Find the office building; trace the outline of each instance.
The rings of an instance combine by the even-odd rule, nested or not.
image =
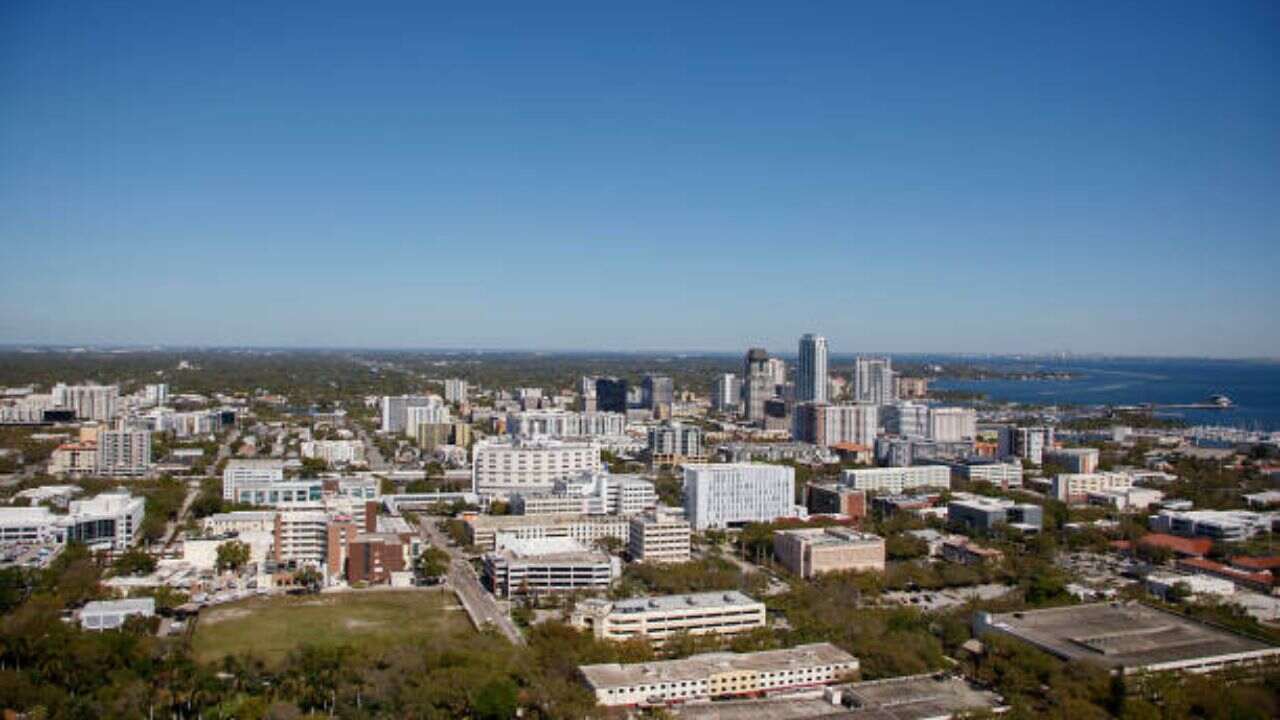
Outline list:
[[[601,538],[615,538],[625,543],[629,540],[629,521],[626,517],[613,515],[594,516],[574,515],[528,516],[514,515],[506,516],[480,515],[466,520],[467,542],[484,550],[496,550],[504,543],[514,540],[568,538],[589,547]]]
[[[796,402],[807,402],[824,403],[828,401],[828,353],[827,342],[824,337],[811,334],[804,334],[799,341],[799,358],[797,367],[796,390]]]
[[[85,420],[94,420],[104,422],[112,420],[116,415],[119,391],[115,385],[78,385],[70,386],[60,383],[52,389],[52,402],[57,407],[73,411],[76,419]]]
[[[579,542],[566,538],[509,540],[498,550],[486,553],[483,558],[483,579],[486,585],[496,596],[504,598],[562,592],[605,591],[621,573],[620,559],[599,551],[589,550]]]
[[[928,410],[929,430],[927,437],[931,440],[938,442],[971,442],[975,440],[977,435],[976,409],[970,408],[948,407],[933,407]]]
[[[792,574],[805,579],[827,572],[860,571],[873,571],[882,572],[885,568],[885,543],[882,537],[839,526],[831,527],[780,530],[774,534],[773,549],[775,557]]]
[[[737,411],[741,402],[742,388],[741,380],[734,374],[729,373],[718,375],[713,383],[711,405],[713,410],[724,413]]]
[[[852,444],[870,447],[874,445],[878,432],[879,406],[864,404],[847,404],[833,405],[822,403],[801,403],[794,406],[793,421],[793,437],[799,441],[812,443],[825,447],[831,447],[843,444]]]
[[[1280,657],[1280,647],[1232,631],[1220,626],[1203,623],[1180,614],[1133,602],[1088,604],[1004,613],[977,612],[974,619],[974,634],[981,637],[994,633],[1017,639],[1064,661],[1083,661],[1102,666],[1115,675],[1142,675],[1159,672],[1188,672],[1200,674],[1230,669],[1248,669],[1273,665]]]
[[[1273,531],[1273,518],[1270,514],[1239,510],[1196,510],[1182,511],[1165,509],[1150,518],[1149,525],[1153,531],[1191,538],[1200,537],[1226,542],[1237,542],[1246,540],[1259,534]]]
[[[684,469],[684,483],[686,516],[695,530],[700,532],[709,528],[720,528],[748,522],[770,522],[778,518],[795,516],[794,468],[784,466],[749,463],[719,464],[687,465]]]
[[[701,427],[676,421],[669,421],[660,425],[651,427],[648,432],[648,450],[652,464],[657,465],[669,464],[674,465],[694,461],[700,461],[706,459],[702,441],[703,433]]]
[[[654,410],[656,415],[659,409],[664,407],[669,411],[674,402],[674,384],[672,378],[668,376],[648,374],[643,378],[641,387],[642,391],[642,398],[641,403],[643,407]]]
[[[1043,525],[1043,512],[1040,506],[1028,503],[1017,503],[1008,499],[977,496],[953,500],[947,506],[948,523],[964,526],[973,532],[988,533],[1000,526],[1006,526],[1026,532],[1039,532]]]
[[[0,506],[0,546],[19,544],[48,544],[64,542],[64,530],[58,523],[60,516],[53,514],[48,507],[36,505],[26,507],[18,506]]]
[[[1051,449],[1045,448],[1042,453],[1042,459],[1044,463],[1051,463],[1059,465],[1065,468],[1066,472],[1077,474],[1089,474],[1097,472],[1101,452],[1095,448],[1061,448]]]
[[[887,433],[905,438],[923,438],[928,435],[930,426],[929,419],[929,406],[911,402],[897,402],[883,407],[881,413],[883,425]]]
[[[691,558],[691,526],[687,521],[676,516],[663,513],[646,513],[632,517],[629,523],[628,556],[634,562],[669,563],[688,562]]]
[[[512,493],[510,506],[514,515],[633,515],[654,508],[657,503],[657,495],[653,483],[636,475],[612,474],[602,471],[584,471],[571,479],[558,481],[551,491]]]
[[[683,659],[655,661],[623,665],[614,663],[580,666],[579,670],[600,706],[613,707],[694,702],[729,696],[750,696],[808,687],[819,687],[845,680],[858,671],[860,663],[853,656],[829,643],[814,643],[785,649],[746,653],[717,652],[694,655]]]
[[[472,491],[478,494],[505,495],[510,493],[554,489],[556,481],[570,479],[585,471],[596,471],[602,467],[599,446],[591,441],[564,441],[539,438],[484,439],[473,447],[473,482]]]
[[[1088,493],[1126,489],[1132,486],[1132,478],[1128,474],[1120,472],[1098,472],[1096,473],[1064,473],[1056,475],[1052,480],[1050,493],[1054,498],[1070,504],[1081,504],[1087,502]]]
[[[618,378],[608,377],[596,378],[595,385],[596,410],[600,412],[626,413],[628,405],[628,386],[626,381]]]
[[[577,410],[585,412],[594,412],[599,411],[596,392],[596,386],[597,378],[589,376],[584,376],[580,378],[579,384]]]
[[[276,511],[272,510],[235,511],[210,515],[202,520],[202,526],[207,535],[241,534],[273,532],[275,523]]]
[[[961,477],[970,482],[985,482],[1005,490],[1023,487],[1023,469],[1021,463],[1015,462],[969,462],[956,464],[951,466]]]
[[[919,488],[931,488],[950,489],[950,468],[940,465],[924,465],[909,467],[892,467],[843,470],[840,484],[856,489],[872,492],[898,494]]]
[[[891,360],[886,357],[858,357],[855,362],[853,381],[854,401],[879,405],[891,405],[896,399],[894,392],[895,386]]]
[[[1013,452],[1019,457],[1038,465],[1042,464],[1044,451],[1053,448],[1055,440],[1055,435],[1053,427],[1020,427],[1011,429],[1013,444]]]
[[[778,384],[774,376],[775,370],[765,349],[761,348],[751,348],[745,358],[742,390],[743,396],[743,415],[747,421],[763,424],[765,415],[765,402],[776,395]]]
[[[145,498],[131,496],[128,492],[108,492],[89,499],[70,501],[67,516],[56,516],[63,540],[67,542],[81,542],[93,550],[108,550],[114,552],[122,552],[135,544],[141,536],[141,526],[145,512]]]
[[[1089,492],[1087,496],[1087,504],[1111,508],[1122,512],[1147,510],[1150,506],[1160,503],[1164,496],[1163,492],[1154,489],[1138,487],[1128,487]]]
[[[810,514],[839,514],[854,519],[861,519],[867,515],[867,501],[866,492],[832,483],[811,483],[806,486],[806,505]]]
[[[449,378],[444,381],[444,397],[447,402],[454,403],[465,404],[468,400],[468,384],[466,380],[455,378]]]
[[[275,459],[232,459],[227,462],[223,472],[223,499],[231,501],[235,500],[237,486],[251,484],[266,484],[283,481],[284,477],[284,461]]]
[[[587,599],[578,602],[569,620],[573,627],[591,632],[596,639],[620,641],[643,637],[659,644],[673,634],[733,636],[764,627],[766,618],[765,605],[735,590],[676,595],[643,597],[614,601],[602,599]]]

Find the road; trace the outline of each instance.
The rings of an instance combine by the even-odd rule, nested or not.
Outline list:
[[[363,426],[358,423],[353,423],[360,438],[364,443],[367,463],[370,470],[375,472],[379,472],[391,469],[390,465],[383,457],[378,447]]]
[[[477,627],[489,624],[495,627],[514,644],[524,644],[524,638],[514,623],[489,592],[484,589],[472,566],[457,547],[451,545],[435,525],[441,518],[435,516],[422,516],[419,521],[423,536],[433,545],[446,551],[451,556],[447,580]]]

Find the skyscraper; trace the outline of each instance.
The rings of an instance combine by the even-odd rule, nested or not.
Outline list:
[[[670,376],[648,374],[644,377],[642,383],[642,403],[643,407],[655,410],[664,405],[669,406],[674,403],[674,385]]]
[[[773,397],[776,390],[772,368],[767,350],[760,348],[751,348],[747,353],[744,364],[743,393],[743,414],[748,421],[763,422],[765,401]]]
[[[796,402],[827,402],[828,354],[827,343],[824,337],[806,333],[799,340],[799,359],[796,382]]]
[[[857,357],[853,381],[854,400],[858,402],[871,403],[878,405],[888,405],[895,401],[893,374],[890,358],[885,357]]]
[[[612,412],[620,412],[625,413],[627,409],[628,386],[626,381],[618,378],[610,377],[599,377],[595,383],[596,407],[597,411]]]
[[[718,375],[713,385],[712,402],[712,409],[722,412],[726,412],[737,408],[741,400],[742,387],[740,379],[732,373]]]

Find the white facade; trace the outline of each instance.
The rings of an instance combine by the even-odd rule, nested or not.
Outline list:
[[[795,516],[794,469],[786,466],[751,463],[686,465],[684,469],[685,514],[696,531],[748,522],[768,522],[783,517]]]
[[[712,408],[717,411],[726,412],[736,409],[740,405],[742,390],[741,380],[734,374],[728,373],[717,376],[713,384],[711,403]]]
[[[704,455],[702,439],[703,435],[701,428],[695,425],[673,421],[648,429],[648,448],[654,463],[667,462],[681,462],[693,459],[701,459]]]
[[[104,493],[91,499],[70,501],[68,515],[58,517],[58,523],[64,530],[65,541],[80,541],[94,549],[107,549],[117,552],[123,551],[133,545],[141,535],[141,526],[145,511],[145,498],[133,497],[127,493]]]
[[[1021,464],[1016,462],[1006,463],[977,463],[963,466],[958,469],[969,481],[983,481],[1004,489],[1009,489],[1023,487],[1023,469]]]
[[[459,403],[465,403],[468,399],[468,384],[465,380],[453,378],[445,379],[444,386],[444,394],[446,402]]]
[[[557,481],[570,479],[585,471],[595,471],[601,469],[600,448],[595,442],[578,442],[516,438],[480,441],[473,449],[473,492],[479,494],[502,495],[523,491],[552,490]]]
[[[925,405],[907,401],[890,404],[882,414],[886,432],[908,438],[925,437],[929,431],[929,407]]]
[[[942,442],[952,442],[971,441],[975,439],[977,434],[977,418],[976,411],[972,408],[946,407],[935,407],[929,409],[929,439]]]
[[[591,551],[577,541],[563,538],[511,541],[502,548],[484,555],[484,578],[494,594],[500,597],[553,592],[601,591],[609,588],[613,580],[621,575],[621,564],[619,560],[602,552]]]
[[[822,445],[831,446],[843,443],[852,443],[873,448],[879,429],[879,406],[871,404],[857,403],[855,404],[827,405],[816,409],[819,426],[816,436]]]
[[[364,443],[360,440],[321,440],[301,443],[301,455],[305,458],[321,459],[330,464],[361,464],[365,462],[365,450]]]
[[[163,406],[167,405],[169,397],[169,385],[161,382],[160,384],[147,384],[144,388],[143,396],[145,404],[152,406]]]
[[[890,358],[860,357],[856,359],[853,380],[854,401],[882,405],[888,405],[893,403],[895,399],[892,364]]]
[[[452,418],[449,407],[439,402],[437,398],[432,398],[434,402],[424,405],[411,405],[404,408],[404,433],[410,436],[416,436],[422,425],[441,425],[450,423]]]
[[[380,399],[381,413],[381,428],[384,433],[397,434],[404,433],[410,426],[407,412],[410,407],[430,406],[442,404],[440,398],[423,396],[404,395],[400,396],[385,396]]]
[[[691,525],[684,519],[660,513],[638,515],[632,518],[629,525],[628,554],[632,562],[676,563],[689,561],[691,557]]]
[[[949,467],[940,465],[924,465],[922,466],[875,468],[845,470],[842,474],[841,483],[855,489],[873,492],[899,494],[918,488],[950,488],[951,484]]]
[[[139,477],[145,475],[151,467],[151,434],[146,431],[124,430],[107,430],[99,433],[97,453],[98,472],[104,475],[113,476]]]
[[[231,459],[225,467],[223,474],[223,499],[228,500],[234,500],[237,488],[242,485],[258,485],[283,481],[284,475],[284,464],[282,460],[262,459]]]
[[[655,507],[658,498],[653,483],[633,475],[612,475],[604,471],[587,471],[569,480],[558,481],[551,492],[516,493],[512,495],[512,513],[520,515],[554,515],[573,514],[596,515],[633,515]]]
[[[52,397],[54,406],[73,410],[78,419],[109,421],[116,415],[119,391],[117,386],[85,385],[68,386],[60,383],[53,388]]]
[[[1055,436],[1054,429],[1050,427],[1027,427],[1023,428],[1014,428],[1012,432],[1013,446],[1014,453],[1020,457],[1028,460],[1037,465],[1042,464],[1044,452],[1053,447]]]
[[[626,434],[626,417],[625,413],[607,412],[578,412],[562,410],[546,409],[548,410],[529,410],[511,413],[507,417],[507,431],[510,435],[520,437],[577,438],[579,437],[621,436]]]
[[[1102,472],[1098,473],[1065,473],[1057,475],[1053,478],[1051,493],[1057,499],[1066,502],[1084,502],[1090,493],[1129,489],[1132,485],[1132,479],[1128,474],[1120,472]]]
[[[737,591],[717,591],[681,595],[643,597],[614,601],[591,599],[580,601],[571,615],[570,624],[577,628],[591,631],[595,638],[616,641],[623,641],[643,636],[659,643],[677,632],[692,635],[719,635],[730,636],[765,627],[766,609],[764,604]]]
[[[796,390],[796,402],[828,402],[828,353],[827,342],[824,337],[811,334],[804,334],[799,341],[799,358],[797,367]]]
[[[469,521],[467,527],[469,542],[485,550],[498,549],[513,541],[532,539],[547,539],[562,538],[574,540],[588,546],[602,538],[615,538],[624,542],[628,541],[629,525],[627,518],[618,516],[594,516],[572,515],[550,516],[501,516],[481,515]]]

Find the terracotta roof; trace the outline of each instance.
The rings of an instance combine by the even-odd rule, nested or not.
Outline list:
[[[1280,556],[1262,557],[1236,556],[1231,559],[1231,565],[1244,570],[1251,571],[1258,571],[1267,570],[1271,571],[1280,570]]]
[[[1272,584],[1273,578],[1270,572],[1248,572],[1230,567],[1217,562],[1202,558],[1188,558],[1177,561],[1178,566],[1204,571],[1233,581],[1267,587]]]
[[[1144,546],[1165,548],[1182,555],[1193,556],[1202,556],[1208,553],[1212,546],[1212,539],[1200,537],[1186,538],[1160,533],[1149,533],[1138,540],[1139,544]]]
[[[869,452],[873,449],[865,445],[849,442],[841,442],[830,446],[837,451],[854,452]]]

